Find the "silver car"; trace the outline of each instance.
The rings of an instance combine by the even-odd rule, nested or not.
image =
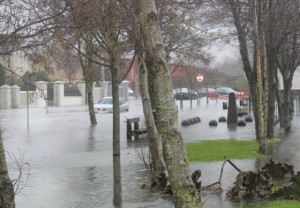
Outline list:
[[[112,113],[113,111],[113,101],[112,97],[103,97],[100,101],[94,104],[94,106],[95,112],[104,113]],[[129,106],[127,102],[126,102],[124,98],[121,97],[119,98],[120,112],[125,111],[129,111]]]

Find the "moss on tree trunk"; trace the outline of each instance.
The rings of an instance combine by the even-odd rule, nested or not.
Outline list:
[[[166,164],[173,193],[173,200],[176,208],[200,208],[202,205],[198,192],[192,181],[189,171],[189,164],[183,141],[182,135],[178,130],[177,113],[177,109],[173,95],[170,75],[169,66],[166,62],[161,33],[159,26],[156,7],[154,0],[139,0],[140,18],[140,24],[145,54],[145,62],[148,70],[152,77],[153,84],[151,85],[154,97],[157,119],[157,128],[162,138],[163,153]]]

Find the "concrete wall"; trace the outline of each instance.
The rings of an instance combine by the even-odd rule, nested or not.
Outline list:
[[[4,85],[0,87],[0,109],[15,108],[21,107],[22,108],[29,106],[30,107],[43,107],[43,108],[47,106],[47,82],[40,81],[42,82],[36,82],[36,91],[20,91],[20,88],[17,86],[12,86]],[[64,96],[64,82],[60,81],[53,82],[53,88],[54,92],[53,97],[53,106],[65,106],[86,105],[86,94],[85,83],[77,83],[78,88],[81,93],[81,96]],[[95,83],[93,89],[94,103],[98,102],[102,97],[107,96],[111,96],[111,86],[109,82],[104,82],[101,87],[95,87]],[[126,81],[120,85],[119,89],[119,93],[120,97],[124,97],[128,101],[128,82]],[[26,97],[28,92],[28,98]]]
[[[61,106],[70,106],[81,105],[85,105],[83,104],[83,100],[84,100],[82,96],[65,96],[62,101]]]
[[[38,96],[36,92],[32,91],[28,91],[28,101],[29,107],[40,107],[38,103]],[[20,94],[20,103],[19,107],[27,107],[27,91],[21,91]],[[45,107],[44,105],[43,107]]]

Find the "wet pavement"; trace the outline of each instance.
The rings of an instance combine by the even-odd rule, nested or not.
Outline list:
[[[50,107],[47,114],[46,109],[30,108],[30,132],[27,131],[26,109],[0,110],[0,125],[3,131],[5,150],[19,157],[20,151],[25,153],[24,160],[30,164],[30,172],[29,179],[23,191],[16,198],[16,208],[108,208],[112,206],[112,114],[97,114],[98,125],[91,127],[86,106],[73,107]],[[141,101],[135,98],[129,101],[130,110],[121,114],[121,148],[123,207],[127,208],[160,207],[173,207],[172,203],[170,198],[154,191],[139,188],[144,184],[150,184],[151,174],[138,159],[134,145],[126,140],[126,118],[143,117]],[[193,108],[190,109],[189,101],[184,101],[183,109],[179,111],[179,123],[184,119],[197,116],[201,117],[201,122],[181,129],[185,142],[213,139],[250,139],[255,138],[254,123],[247,123],[247,127],[239,127],[230,130],[225,123],[212,128],[208,126],[209,120],[218,118],[227,115],[227,111],[222,109],[222,101],[211,101],[207,105],[205,100],[201,100],[200,107],[193,101]],[[287,161],[295,165],[296,170],[300,170],[300,154],[297,128],[300,124],[299,116],[294,118],[295,130],[289,135],[285,135],[276,129],[280,138],[284,138],[275,150],[277,155],[274,159]],[[191,171],[199,168],[202,172],[202,185],[207,185],[217,181],[219,177],[222,162],[213,162],[209,163],[191,163]],[[225,200],[225,193],[203,197],[204,207],[233,207],[232,203]],[[237,172],[229,165],[224,168],[222,188],[228,189],[234,180]],[[234,160],[235,164],[242,170],[255,170],[262,165],[262,161],[252,160]],[[17,172],[12,161],[8,159],[11,177],[16,177]]]

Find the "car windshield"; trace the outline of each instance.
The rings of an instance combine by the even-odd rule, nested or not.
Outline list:
[[[226,87],[222,87],[217,89],[218,91],[231,92],[236,92],[231,88]]]
[[[102,98],[98,103],[99,104],[106,104],[113,105],[113,101],[111,97],[104,97],[106,98]],[[121,96],[119,99],[119,104],[121,105],[125,103],[125,101]]]
[[[99,104],[111,104],[112,106],[112,98],[105,98],[101,99],[98,103]]]

